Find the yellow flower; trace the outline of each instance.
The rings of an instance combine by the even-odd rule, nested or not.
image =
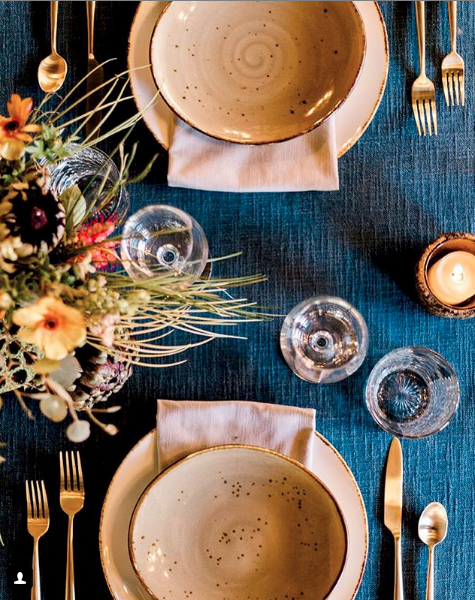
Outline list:
[[[82,313],[76,309],[65,305],[61,300],[53,297],[44,296],[34,305],[18,309],[12,315],[13,322],[22,328],[17,335],[25,342],[33,344],[45,353],[46,357],[53,360],[62,360],[70,352],[83,343],[86,338],[86,329]]]
[[[24,154],[25,143],[31,142],[32,138],[28,133],[35,133],[40,131],[40,126],[35,124],[25,125],[32,108],[33,104],[32,98],[26,98],[22,100],[18,94],[12,94],[9,102],[7,102],[9,117],[0,116],[0,155],[7,160],[17,160]]]

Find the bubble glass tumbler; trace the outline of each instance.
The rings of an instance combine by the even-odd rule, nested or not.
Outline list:
[[[281,331],[280,343],[283,356],[294,373],[304,380],[315,383],[331,383],[341,381],[355,372],[362,364],[366,356],[369,340],[368,328],[362,316],[354,307],[344,300],[335,297],[317,296],[301,302],[287,315]]]
[[[121,257],[124,267],[132,278],[136,280],[149,279],[168,271],[175,271],[177,275],[185,274],[197,278],[201,276],[206,266],[209,256],[208,242],[203,230],[193,217],[175,207],[164,205],[152,205],[138,211],[126,221],[122,235],[121,250]]]
[[[439,354],[427,348],[408,347],[394,350],[386,355],[376,364],[367,381],[365,393],[367,408],[378,425],[393,435],[415,439],[423,438],[439,432],[447,426],[459,405],[460,392],[458,378],[452,366]]]
[[[126,188],[122,186],[109,198],[110,192],[117,184],[119,180],[119,171],[115,163],[102,151],[94,147],[87,147],[76,151],[70,156],[58,162],[51,171],[50,190],[59,197],[66,191],[77,186],[82,194],[86,203],[86,211],[92,206],[92,216],[100,216],[105,220],[112,218],[120,225],[124,220],[129,209],[129,197]]]

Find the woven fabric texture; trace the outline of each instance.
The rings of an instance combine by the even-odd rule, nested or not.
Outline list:
[[[98,531],[101,505],[112,475],[132,445],[154,426],[157,397],[175,399],[243,399],[316,408],[318,429],[340,451],[357,478],[366,503],[370,532],[370,552],[359,599],[392,598],[393,563],[392,540],[383,525],[383,469],[391,437],[374,424],[363,403],[364,382],[373,366],[388,350],[407,345],[427,346],[441,353],[453,364],[461,380],[461,406],[449,427],[435,437],[415,442],[403,442],[405,469],[403,543],[406,598],[424,598],[427,551],[417,538],[417,520],[426,503],[437,499],[446,505],[450,521],[448,538],[437,550],[436,590],[438,598],[475,598],[473,563],[475,531],[475,436],[474,371],[475,323],[434,318],[413,300],[413,266],[423,246],[442,232],[457,230],[475,231],[474,185],[475,161],[475,126],[473,70],[475,59],[475,5],[459,1],[459,47],[468,67],[466,108],[446,108],[440,81],[440,62],[450,46],[446,2],[427,2],[427,71],[437,84],[439,137],[418,138],[408,97],[418,64],[414,8],[412,2],[381,2],[390,40],[391,62],[388,85],[378,113],[361,140],[340,161],[340,192],[328,193],[226,194],[167,188],[166,157],[143,124],[130,137],[140,142],[139,163],[160,151],[153,173],[142,183],[130,188],[132,210],[157,202],[175,205],[194,215],[207,233],[213,257],[242,250],[239,258],[215,266],[216,275],[266,272],[269,282],[245,291],[249,297],[283,315],[302,299],[318,294],[340,295],[358,307],[367,321],[371,337],[368,358],[357,373],[342,383],[318,386],[299,380],[286,365],[277,346],[282,319],[241,327],[248,341],[219,340],[190,352],[187,363],[174,369],[138,370],[114,401],[124,409],[111,417],[122,432],[112,439],[95,427],[90,440],[81,446],[87,493],[85,510],[78,516],[75,535],[77,598],[109,599],[99,560]],[[0,414],[0,432],[7,461],[0,469],[0,525],[6,547],[0,547],[0,599],[29,598],[29,586],[12,586],[18,570],[31,582],[31,540],[26,531],[24,480],[44,477],[49,492],[53,523],[41,547],[44,598],[63,597],[67,519],[59,510],[58,452],[71,447],[63,437],[63,427],[45,421],[35,408],[36,421],[30,421],[10,396]],[[36,75],[39,60],[49,53],[48,2],[0,2],[0,108],[13,91],[40,99]],[[128,34],[137,3],[101,1],[97,8],[96,53],[100,60],[118,57],[105,68],[109,76],[125,67]],[[58,47],[69,63],[68,86],[86,73],[86,25],[85,2],[59,3]]]

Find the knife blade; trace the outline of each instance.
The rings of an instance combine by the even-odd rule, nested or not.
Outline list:
[[[402,559],[401,542],[403,490],[403,461],[402,448],[399,439],[394,438],[391,443],[388,455],[386,470],[384,501],[384,524],[390,530],[394,537],[395,543],[395,567],[394,590],[394,600],[404,600],[403,582],[402,573]]]
[[[394,534],[401,535],[402,509],[403,468],[403,461],[401,444],[397,438],[394,438],[391,443],[387,461],[385,486],[384,505],[384,523],[389,530]]]
[[[104,83],[104,75],[103,68],[99,64],[94,54],[94,34],[95,8],[96,2],[92,1],[86,2],[87,14],[88,37],[87,92],[88,94]],[[96,109],[103,97],[103,89],[100,89],[88,96],[86,100],[86,108],[87,112],[94,111],[91,117],[86,124],[86,138],[90,135],[99,124],[101,120],[101,111]],[[91,139],[97,138],[99,134],[99,129],[92,135]]]

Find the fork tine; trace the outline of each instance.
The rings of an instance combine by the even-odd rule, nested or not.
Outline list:
[[[61,490],[64,490],[65,488],[64,467],[63,462],[63,454],[61,450],[59,455],[60,463],[60,484]]]
[[[454,101],[453,82],[453,71],[452,71],[448,73],[449,91],[450,93],[451,105],[454,106]]]
[[[29,482],[28,479],[25,483],[26,494],[27,506],[27,516],[28,520],[33,518],[32,511],[32,505],[29,486]]]
[[[76,461],[74,452],[71,452],[71,460],[72,472],[71,489],[75,491],[78,489],[77,470],[76,465]]]
[[[464,81],[465,77],[464,76],[464,72],[462,71],[459,76],[460,85],[461,103],[463,107],[465,104],[465,88]]]
[[[459,72],[457,71],[455,72],[454,73],[454,80],[455,92],[456,104],[458,105],[460,104],[459,99]]]
[[[433,98],[430,102],[432,113],[432,117],[434,128],[434,132],[436,136],[438,134],[437,117],[436,107],[436,103],[434,99]]]
[[[71,478],[70,467],[70,460],[69,451],[65,452],[66,473],[66,490],[71,490],[73,487]]]
[[[43,500],[44,516],[45,518],[49,518],[49,508],[48,501],[44,482],[42,479],[41,484],[42,496]]]
[[[30,481],[30,494],[32,506],[32,519],[37,519],[38,517],[38,507],[35,489],[34,481]]]
[[[417,102],[414,100],[413,99],[412,106],[415,120],[419,135],[421,136],[421,130],[418,112],[417,106]]]
[[[40,487],[39,483],[36,479],[35,484],[35,488],[37,500],[38,518],[44,518],[44,506],[42,493]]]
[[[426,129],[425,118],[424,114],[423,101],[419,100],[418,100],[417,104],[419,112],[419,115],[421,122],[423,133],[425,136],[426,134]]]
[[[442,81],[444,94],[447,106],[450,106],[449,98],[448,85],[447,78],[448,78],[446,73],[444,73],[442,77]]]
[[[79,451],[76,452],[77,461],[78,475],[79,491],[84,491],[84,484],[82,468],[81,462],[80,455]]]
[[[429,132],[429,135],[432,136],[432,123],[430,111],[430,101],[428,100],[424,100],[423,103],[423,107],[424,105],[426,115],[428,128]]]

